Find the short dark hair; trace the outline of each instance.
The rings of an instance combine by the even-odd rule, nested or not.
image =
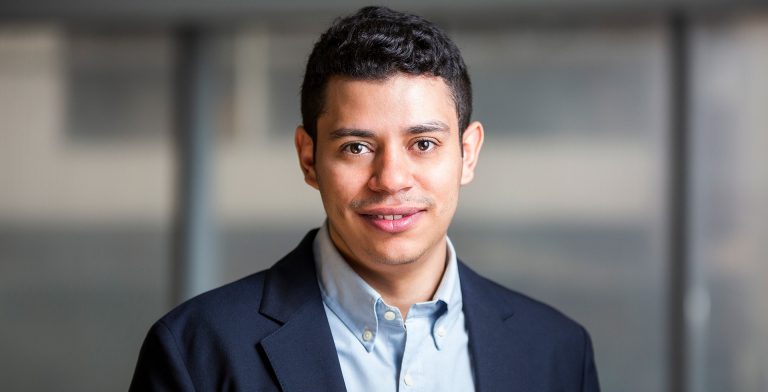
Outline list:
[[[362,80],[383,80],[399,72],[415,75],[427,75],[441,77],[449,87],[456,108],[460,136],[469,124],[472,108],[471,84],[466,67],[458,48],[442,30],[432,23],[419,16],[392,10],[386,7],[373,6],[362,8],[353,15],[337,19],[315,44],[307,63],[301,90],[301,114],[304,128],[316,143],[317,121],[324,109],[326,87],[331,76],[341,76]]]

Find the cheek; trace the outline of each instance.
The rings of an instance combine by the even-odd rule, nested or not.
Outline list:
[[[325,204],[332,208],[336,209],[340,215],[351,201],[358,197],[365,186],[367,179],[365,175],[366,170],[362,170],[362,168],[356,168],[345,165],[326,165],[318,168],[318,181],[321,194]]]
[[[440,166],[436,170],[424,171],[421,182],[435,200],[441,212],[450,212],[454,210],[458,200],[458,194],[460,186],[461,167],[451,162],[452,163]]]

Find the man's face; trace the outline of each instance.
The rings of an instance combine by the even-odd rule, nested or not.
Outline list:
[[[442,79],[437,77],[397,74],[382,81],[353,80],[345,78],[332,78],[327,85],[325,109],[317,121],[317,143],[314,154],[312,141],[301,126],[296,131],[296,144],[306,182],[319,190],[328,219],[330,235],[334,243],[348,261],[366,269],[380,270],[446,254],[444,238],[457,205],[460,185],[470,183],[483,136],[481,124],[472,123],[460,141],[456,109],[448,87]]]

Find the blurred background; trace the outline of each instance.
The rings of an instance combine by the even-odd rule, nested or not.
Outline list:
[[[768,7],[761,1],[508,0],[391,2],[385,4],[426,16],[447,30],[462,50],[474,82],[475,118],[485,123],[487,137],[475,182],[465,189],[450,234],[463,261],[507,286],[550,303],[585,325],[592,333],[601,383],[605,391],[768,391],[768,106]],[[4,391],[126,391],[142,340],[152,322],[187,297],[268,267],[295,246],[306,231],[324,221],[319,194],[303,183],[291,139],[299,120],[298,97],[303,66],[314,41],[336,16],[351,13],[363,4],[349,0],[320,3],[298,0],[161,2],[9,0],[0,2],[0,378]]]

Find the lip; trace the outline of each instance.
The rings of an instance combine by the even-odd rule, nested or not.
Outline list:
[[[406,207],[386,208],[379,208],[367,209],[359,213],[361,217],[373,227],[386,233],[393,234],[401,233],[410,229],[416,224],[423,214],[425,210],[421,208]]]

